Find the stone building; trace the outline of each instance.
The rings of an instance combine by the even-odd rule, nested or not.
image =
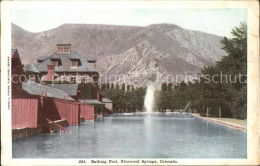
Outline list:
[[[57,51],[52,55],[48,57],[44,58],[39,58],[37,68],[40,72],[42,77],[42,80],[55,81],[63,81],[79,83],[84,82],[97,82],[99,77],[99,75],[96,69],[95,70],[95,65],[96,59],[91,57],[86,56],[82,56],[76,51],[72,51],[71,48],[71,44],[57,44]]]
[[[37,59],[38,63],[36,66],[32,63],[26,66],[25,71],[28,72],[37,73],[40,77],[40,81],[46,82],[47,86],[59,89],[65,92],[72,98],[77,101],[81,101],[81,102],[86,104],[95,105],[95,113],[99,114],[99,112],[112,112],[112,107],[110,106],[107,108],[107,105],[112,105],[112,101],[107,99],[103,104],[102,97],[98,92],[98,88],[99,88],[98,84],[99,74],[95,67],[96,59],[92,57],[86,56],[82,56],[76,51],[72,50],[71,44],[57,44],[57,50],[51,55],[47,57],[42,57]],[[80,100],[80,94],[84,94],[84,92],[80,92],[78,84],[85,83],[90,84],[91,88],[90,87],[91,94],[88,98],[84,100]]]
[[[40,81],[48,81],[52,83],[66,84],[67,83],[71,84],[73,83],[77,84],[82,83],[91,83],[93,91],[93,97],[95,98],[97,94],[98,90],[98,85],[99,73],[95,68],[96,58],[86,56],[82,56],[76,51],[72,51],[71,44],[57,44],[57,50],[51,55],[47,57],[42,57],[37,59],[39,65],[30,64],[26,70],[32,70],[34,73],[36,70],[40,72]]]

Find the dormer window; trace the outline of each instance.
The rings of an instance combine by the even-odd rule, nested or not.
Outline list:
[[[68,47],[64,47],[64,52],[68,52],[66,53],[70,52],[70,48]]]
[[[57,52],[60,53],[70,53],[71,51],[71,44],[57,44]]]
[[[57,67],[61,66],[61,62],[60,59],[51,59],[51,64]]]
[[[58,53],[59,53],[63,52],[63,48],[58,48]]]
[[[58,66],[58,61],[54,60],[50,63],[53,65]]]
[[[78,68],[79,64],[79,60],[77,59],[71,59],[71,63],[70,64],[71,68]]]
[[[75,76],[71,76],[70,78],[70,82],[73,83],[77,82],[76,81],[76,77]]]

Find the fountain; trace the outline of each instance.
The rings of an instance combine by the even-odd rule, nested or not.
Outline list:
[[[151,113],[153,111],[154,99],[154,86],[151,84],[147,86],[146,94],[145,96],[144,105],[146,112]]]

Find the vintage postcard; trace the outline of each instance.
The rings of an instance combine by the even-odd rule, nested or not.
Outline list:
[[[259,106],[259,1],[249,1],[46,1],[1,1],[1,155],[1,165],[256,165],[260,164]]]

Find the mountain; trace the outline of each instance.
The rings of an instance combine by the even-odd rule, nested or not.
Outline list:
[[[27,31],[12,23],[12,48],[18,49],[23,63],[29,63],[36,60],[39,57],[51,55],[56,49],[56,44],[61,43],[72,43],[72,50],[77,50],[82,56],[91,56],[97,58],[97,68],[101,75],[101,80],[105,81],[109,76],[120,83],[119,78],[124,79],[126,83],[141,86],[145,85],[149,82],[153,82],[158,80],[158,85],[167,79],[166,77],[160,77],[161,74],[170,78],[180,74],[188,74],[194,76],[198,73],[203,66],[208,65],[212,65],[226,54],[221,48],[221,42],[222,37],[198,31],[188,30],[172,24],[155,24],[143,27],[137,26],[94,25],[86,24],[64,24],[56,28],[38,33],[34,33]],[[106,79],[103,75],[107,75]]]

